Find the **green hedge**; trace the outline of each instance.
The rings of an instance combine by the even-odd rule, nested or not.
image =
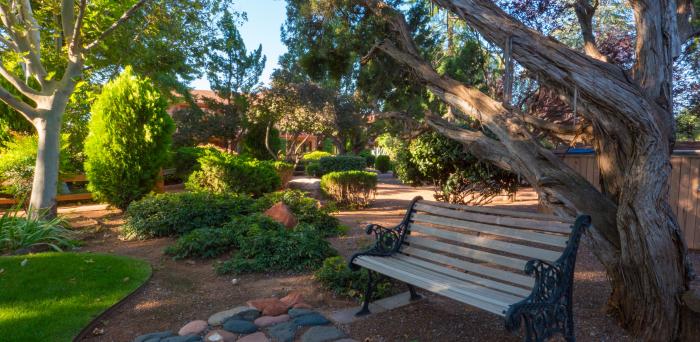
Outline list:
[[[354,171],[352,170],[360,171],[365,169],[366,163],[365,158],[359,156],[345,155],[340,155],[336,156],[328,157],[323,157],[319,159],[320,171],[322,175],[332,172],[347,171]]]
[[[332,172],[323,176],[320,183],[322,191],[328,196],[337,202],[342,205],[347,205],[353,207],[364,207],[370,204],[375,195],[377,182],[377,176],[374,172],[356,171],[343,171],[341,172]]]
[[[150,195],[138,201],[133,202],[126,210],[126,222],[122,233],[128,238],[145,238],[167,236],[178,236],[200,228],[208,228],[219,227],[228,222],[234,217],[240,215],[247,215],[253,212],[255,201],[247,196],[205,193],[201,192],[196,193],[185,192],[177,193]]]
[[[264,161],[270,164],[275,170],[280,178],[281,187],[285,187],[293,177],[294,170],[294,166],[293,164],[280,161]]]
[[[391,162],[389,156],[385,155],[381,155],[376,157],[375,164],[375,168],[381,173],[387,173],[391,168]]]
[[[331,153],[323,151],[312,151],[314,152],[309,152],[305,154],[302,156],[302,160],[308,162],[315,161],[319,161],[320,158],[333,156]]]
[[[273,163],[251,159],[225,153],[208,153],[198,159],[200,170],[193,172],[186,183],[186,188],[193,191],[208,191],[216,193],[239,193],[251,195],[257,197],[263,194],[277,190],[281,187],[281,179]]]

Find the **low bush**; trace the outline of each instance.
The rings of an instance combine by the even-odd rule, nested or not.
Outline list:
[[[267,194],[260,198],[256,202],[256,210],[261,212],[266,210],[280,201],[287,205],[298,220],[300,224],[307,224],[313,226],[323,237],[336,236],[346,231],[337,218],[331,215],[337,209],[331,204],[321,207],[317,200],[306,196],[305,192],[298,190],[285,190]]]
[[[366,269],[354,271],[350,269],[346,260],[340,256],[336,256],[325,259],[321,267],[315,273],[315,279],[319,281],[323,287],[331,291],[336,295],[343,296],[363,301],[364,299],[364,292],[366,288],[368,280],[368,273]],[[388,279],[384,277],[377,283],[371,300],[379,299],[387,296],[391,294],[393,290],[393,283]]]
[[[295,228],[291,230],[286,229],[280,224],[262,215],[256,216],[260,222],[246,227],[245,232],[239,235],[239,250],[231,259],[217,266],[216,270],[218,274],[275,271],[306,271],[316,269],[321,266],[324,259],[337,253],[330,245],[314,228],[306,224],[300,224]]]
[[[209,146],[198,146],[196,147],[181,147],[175,150],[171,155],[171,165],[175,170],[175,175],[178,179],[185,180],[189,177],[191,173],[200,169],[198,159],[208,153],[220,153],[215,147]]]
[[[368,167],[373,167],[375,164],[376,158],[372,153],[371,151],[367,150],[363,150],[357,155],[365,158],[367,168]]]
[[[208,153],[198,159],[200,170],[193,172],[190,176],[186,184],[187,189],[195,191],[208,191],[216,193],[241,193],[251,195],[256,197],[279,189],[281,185],[281,180],[274,165],[269,162],[246,158],[225,153]]]
[[[126,211],[126,223],[122,232],[127,238],[145,238],[165,236],[178,236],[199,228],[210,228],[219,227],[238,215],[247,215],[253,212],[254,201],[247,196],[239,195],[215,194],[200,192],[184,192],[182,193],[174,193],[150,195],[138,201],[133,202]]]
[[[317,161],[313,161],[308,163],[305,167],[305,174],[309,176],[316,177],[321,177],[322,175],[320,163]]]
[[[375,173],[362,171],[345,171],[341,172],[334,172],[324,175],[321,179],[320,185],[323,192],[328,196],[340,204],[352,207],[364,207],[370,204],[375,195],[377,182],[377,176]]]
[[[274,168],[278,175],[280,179],[281,184],[281,188],[284,188],[289,182],[292,179],[294,171],[294,166],[293,164],[280,161],[276,161],[272,162],[268,161],[268,163]]]
[[[57,218],[50,220],[32,219],[19,216],[17,211],[11,210],[4,213],[0,218],[0,253],[7,253],[22,249],[33,250],[44,248],[57,251],[61,251],[65,248],[71,248],[75,246],[75,241],[72,240],[72,232],[65,228],[66,226],[65,222]]]
[[[306,162],[318,161],[323,157],[331,157],[332,155],[331,153],[324,151],[319,151],[308,152],[302,156],[302,160]]]
[[[326,174],[332,172],[347,171],[351,171],[355,170],[360,171],[365,169],[366,162],[363,157],[347,155],[338,155],[340,156],[323,157],[319,159],[320,168],[321,174],[325,175]]]
[[[387,173],[391,168],[391,162],[389,156],[385,155],[381,155],[376,157],[375,164],[375,168],[381,173]]]
[[[219,256],[225,252],[229,251],[237,245],[236,240],[237,234],[236,230],[229,226],[219,228],[204,228],[192,230],[179,238],[174,245],[169,246],[165,249],[165,253],[172,256],[176,259],[191,258],[211,258]]]

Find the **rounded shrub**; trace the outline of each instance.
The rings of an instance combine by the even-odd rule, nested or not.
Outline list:
[[[308,163],[305,167],[305,174],[309,176],[318,177],[322,176],[320,164],[318,161],[313,161]]]
[[[320,158],[325,157],[329,157],[333,155],[329,152],[317,150],[319,151],[308,152],[302,156],[302,160],[306,162],[318,161]]]
[[[336,295],[348,297],[362,301],[364,300],[364,293],[368,280],[368,272],[365,268],[355,271],[351,270],[346,260],[340,256],[335,256],[325,259],[321,267],[315,272],[314,277],[325,288],[331,291]],[[392,281],[386,277],[382,277],[375,285],[375,290],[370,300],[375,300],[383,298],[391,294],[394,289]]]
[[[241,215],[247,215],[253,212],[254,200],[247,196],[240,195],[214,194],[203,192],[184,192],[182,193],[174,193],[150,195],[138,201],[131,203],[126,211],[126,223],[123,228],[122,234],[128,238],[145,238],[167,236],[178,236],[200,228],[213,228],[220,227],[235,217]]]
[[[367,150],[363,150],[357,155],[365,158],[367,168],[368,167],[373,167],[375,164],[376,158],[372,153],[371,151]]]
[[[375,164],[375,168],[381,173],[387,173],[391,168],[391,162],[389,156],[385,155],[381,155],[376,157]]]
[[[331,214],[337,210],[334,206],[328,205],[321,207],[319,203],[316,199],[308,197],[303,191],[290,189],[267,194],[256,200],[256,211],[262,212],[268,209],[278,202],[282,202],[287,205],[297,219],[300,224],[307,224],[313,227],[324,237],[336,236],[343,233],[345,229],[340,224],[339,220]]]
[[[202,228],[193,230],[180,237],[175,244],[170,246],[165,249],[165,253],[174,257],[174,259],[193,258],[211,258],[219,256],[229,251],[236,246],[236,231],[227,226],[222,228]]]
[[[359,170],[360,171],[365,169],[366,162],[365,158],[359,156],[345,155],[337,155],[339,156],[321,157],[319,160],[321,174],[326,174],[331,172]]]
[[[340,204],[352,207],[364,207],[370,204],[376,194],[377,176],[374,172],[356,171],[342,171],[340,172],[332,172],[324,175],[321,179],[320,185],[323,192],[328,196]]]
[[[280,178],[281,186],[279,187],[283,188],[286,187],[289,182],[293,177],[294,169],[294,165],[290,163],[279,161],[267,161],[275,170]]]
[[[195,191],[208,191],[216,193],[239,193],[251,195],[257,197],[263,194],[277,190],[281,187],[281,179],[274,165],[269,162],[246,158],[226,153],[208,153],[198,159],[200,170],[193,172],[186,183],[186,188]]]
[[[107,202],[121,209],[126,209],[129,203],[142,197],[153,189],[162,167],[167,161],[172,134],[175,128],[173,121],[166,111],[168,103],[149,79],[136,76],[130,67],[126,67],[124,71],[115,79],[106,84],[101,94],[92,106],[89,133],[85,142],[86,161],[85,166],[86,175],[89,182],[88,189],[97,200]]]

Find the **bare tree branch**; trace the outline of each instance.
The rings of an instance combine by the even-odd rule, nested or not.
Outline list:
[[[149,0],[140,0],[130,8],[122,14],[123,15],[108,28],[99,35],[99,37],[85,47],[85,51],[89,51],[101,42],[110,34],[129,19],[141,7]]]
[[[608,63],[608,58],[598,50],[595,37],[593,31],[593,17],[599,4],[599,0],[578,0],[574,5],[575,12],[577,16],[584,42],[584,51],[588,56]]]
[[[79,7],[78,16],[74,23],[70,40],[68,51],[70,60],[75,63],[81,57],[81,53],[79,50],[82,45],[82,31],[83,19],[85,14],[86,8],[86,0],[81,0]]]

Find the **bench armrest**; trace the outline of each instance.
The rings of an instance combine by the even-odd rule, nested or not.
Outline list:
[[[589,216],[583,215],[578,217],[572,228],[567,245],[561,256],[553,263],[537,259],[528,261],[525,266],[524,272],[535,277],[535,282],[531,294],[521,301],[511,305],[505,313],[505,321],[506,329],[510,331],[517,331],[524,322],[526,329],[526,335],[537,340],[544,340],[558,333],[562,333],[566,336],[573,333],[572,294],[574,271],[576,256],[582,234],[592,221]]]
[[[354,259],[360,256],[366,255],[371,256],[390,256],[398,252],[402,245],[406,234],[410,234],[409,229],[410,220],[414,205],[418,201],[422,199],[421,197],[415,197],[412,201],[401,223],[393,228],[389,228],[376,224],[368,224],[365,229],[366,235],[375,235],[375,241],[372,247],[365,251],[354,254],[350,260],[349,265],[352,270],[358,269],[358,266],[353,263]]]

